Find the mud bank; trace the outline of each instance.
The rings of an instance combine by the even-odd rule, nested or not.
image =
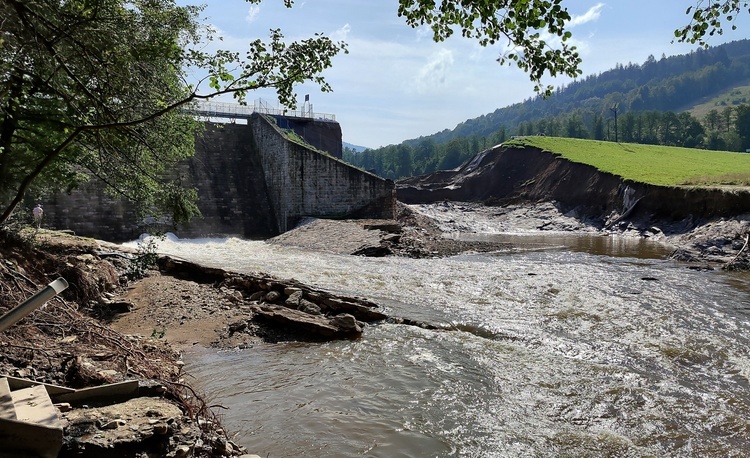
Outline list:
[[[608,173],[601,172],[590,166],[569,161],[557,155],[534,148],[510,148],[500,145],[482,153],[457,169],[397,181],[397,198],[406,204],[463,203],[476,217],[478,206],[507,209],[487,212],[501,214],[518,214],[521,209],[536,208],[546,221],[540,230],[587,230],[616,235],[651,237],[675,246],[675,259],[737,265],[748,264],[736,256],[744,254],[743,248],[750,228],[750,190],[743,187],[698,188],[694,187],[668,187],[636,183]]]
[[[654,221],[678,221],[691,217],[695,220],[735,216],[750,213],[750,189],[737,187],[707,188],[685,187],[665,187],[633,182],[611,174],[599,171],[589,165],[572,162],[557,155],[534,148],[513,148],[500,145],[478,155],[457,169],[397,181],[397,198],[406,204],[433,203],[447,200],[457,202],[481,202],[491,205],[506,203],[556,201],[564,213],[576,208],[578,213],[603,224],[615,213],[623,213],[625,204],[639,202],[631,215],[633,219],[650,218]]]

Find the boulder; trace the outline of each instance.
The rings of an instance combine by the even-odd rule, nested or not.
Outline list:
[[[357,337],[361,335],[362,331],[361,327],[357,326],[351,326],[350,320],[344,319],[331,319],[322,315],[314,315],[286,307],[271,305],[263,305],[256,311],[255,318],[270,323],[274,323],[283,326],[293,327],[294,329],[311,334],[311,337],[324,338],[344,338]],[[343,324],[346,327],[340,327],[339,324]]]

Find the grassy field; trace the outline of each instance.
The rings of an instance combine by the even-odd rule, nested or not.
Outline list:
[[[712,110],[716,110],[721,113],[727,107],[735,107],[739,105],[747,103],[750,98],[750,84],[745,84],[715,95],[711,97],[707,97],[700,103],[692,107],[685,110],[689,112],[699,120],[703,120],[707,113]]]
[[[574,162],[588,164],[601,171],[608,172],[634,181],[667,186],[683,185],[704,186],[724,186],[729,185],[750,186],[750,154],[710,151],[694,149],[564,138],[536,136],[530,136],[511,140],[505,145],[531,146],[558,154]]]

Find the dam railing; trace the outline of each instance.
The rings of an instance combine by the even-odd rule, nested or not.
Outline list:
[[[221,118],[242,119],[249,118],[252,114],[256,113],[308,119],[320,121],[336,122],[336,118],[334,114],[318,113],[314,112],[312,104],[306,102],[302,110],[294,110],[273,108],[261,100],[259,101],[254,101],[252,105],[242,105],[238,103],[198,101],[192,103],[185,109],[201,116],[205,116],[211,118]]]

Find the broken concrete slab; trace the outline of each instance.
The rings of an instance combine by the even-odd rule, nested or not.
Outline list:
[[[255,313],[255,318],[299,329],[311,334],[326,338],[346,338],[357,337],[361,335],[362,331],[360,327],[353,329],[350,328],[342,329],[332,322],[331,318],[321,315],[314,315],[282,306],[270,305],[263,305],[258,308]]]

